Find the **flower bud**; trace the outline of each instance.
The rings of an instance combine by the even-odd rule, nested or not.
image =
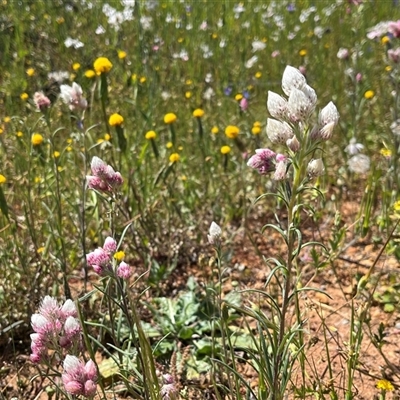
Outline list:
[[[215,246],[218,246],[220,243],[222,231],[219,225],[217,224],[213,221],[209,229],[208,239],[209,243]]]
[[[307,172],[311,178],[312,178],[320,176],[324,173],[324,167],[322,159],[312,159],[308,164],[307,168]]]
[[[286,143],[287,147],[292,151],[295,153],[300,149],[300,143],[297,138],[298,137],[294,136],[293,137],[287,140]]]

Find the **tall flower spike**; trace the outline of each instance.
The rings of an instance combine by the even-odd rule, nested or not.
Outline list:
[[[288,123],[284,122],[276,121],[278,120],[268,118],[267,123],[266,131],[268,136],[272,143],[277,144],[285,144],[288,139],[292,138],[294,134],[292,129]]]
[[[306,80],[303,74],[297,69],[291,66],[287,66],[283,74],[282,81],[282,88],[284,93],[289,97],[291,93],[294,88],[298,89],[302,89],[302,87],[306,84]]]
[[[213,221],[210,226],[209,230],[208,239],[209,243],[213,245],[219,245],[222,232],[220,226]]]

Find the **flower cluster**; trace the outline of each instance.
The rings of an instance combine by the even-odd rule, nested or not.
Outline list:
[[[92,252],[87,254],[86,258],[88,265],[92,266],[95,272],[100,275],[113,275],[116,267],[116,275],[121,278],[125,279],[129,279],[132,274],[132,268],[128,264],[123,261],[120,262],[118,266],[116,266],[117,261],[121,260],[122,258],[117,250],[117,242],[111,237],[107,237],[104,243],[103,247],[98,248]]]
[[[32,327],[35,333],[31,334],[31,347],[32,353],[30,357],[32,362],[38,363],[48,356],[48,350],[79,348],[81,345],[81,326],[77,318],[77,311],[75,305],[72,300],[67,300],[61,307],[56,300],[50,296],[46,296],[42,302],[38,313],[32,315],[31,320]]]
[[[272,143],[286,145],[289,152],[293,157],[302,147],[309,147],[320,141],[327,141],[332,137],[333,131],[339,120],[339,114],[335,105],[331,102],[320,111],[317,123],[310,129],[310,119],[315,110],[317,99],[314,89],[308,85],[304,76],[299,70],[288,65],[284,72],[282,80],[282,88],[288,99],[276,93],[269,91],[267,105],[271,118],[267,119],[266,133]],[[266,174],[275,170],[274,180],[285,180],[289,161],[285,155],[276,153],[268,148],[256,149],[256,153],[248,161],[248,166],[258,170],[260,174]],[[320,176],[324,171],[322,160],[310,160],[307,170],[310,177]]]
[[[117,189],[122,185],[123,181],[121,174],[119,172],[115,172],[113,168],[98,157],[94,156],[91,163],[92,176],[86,176],[88,188],[106,192],[112,192]]]
[[[70,394],[76,396],[81,395],[87,397],[93,397],[96,393],[97,368],[94,362],[90,360],[85,364],[76,357],[75,356],[67,355],[63,363],[64,372],[62,375],[62,380],[66,391]]]
[[[163,380],[163,384],[160,391],[161,396],[162,400],[173,400],[178,398],[179,392],[176,384],[172,375],[170,374],[165,374],[162,376]]]
[[[44,111],[51,106],[51,102],[49,98],[42,92],[40,91],[41,92],[36,92],[33,97],[33,100],[35,104],[38,109],[39,110],[43,112]]]
[[[85,110],[87,107],[87,100],[83,96],[83,92],[81,86],[73,81],[72,86],[66,85],[60,85],[60,96],[64,103],[68,105],[71,111],[78,109]]]

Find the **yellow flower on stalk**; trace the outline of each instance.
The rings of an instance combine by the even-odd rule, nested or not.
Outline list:
[[[171,124],[175,122],[177,118],[177,116],[173,113],[167,113],[166,115],[165,113],[164,119],[164,123],[167,124]]]
[[[172,153],[169,158],[169,161],[172,163],[178,162],[180,159],[180,155],[177,153]]]
[[[255,73],[255,78],[257,78],[257,79],[261,78],[262,75],[263,74],[259,71]]]
[[[172,142],[168,142],[166,145],[166,148],[169,149],[173,147],[173,143]]]
[[[107,73],[112,69],[113,65],[108,58],[104,57],[100,57],[96,59],[93,65],[94,67],[94,69],[97,75],[101,75],[103,73]]]
[[[261,127],[261,123],[259,121],[255,121],[253,124],[254,127]]]
[[[40,145],[43,141],[44,140],[42,135],[38,133],[34,133],[31,138],[31,143],[35,146]]]
[[[384,35],[381,39],[381,42],[384,46],[385,45],[390,42],[390,38],[389,37],[385,35],[385,37]]]
[[[119,251],[115,253],[113,257],[118,261],[122,261],[124,259],[125,255],[124,251]]]
[[[44,252],[45,251],[45,247],[43,245],[41,248],[40,246],[37,250],[37,253],[40,254]]]
[[[35,75],[35,70],[32,68],[30,68],[26,70],[26,74],[30,77],[33,77],[31,76]]]
[[[54,151],[53,155],[55,159],[56,158],[59,158],[60,156],[60,152],[58,151]]]
[[[196,108],[193,112],[193,117],[199,118],[203,117],[204,113],[204,110],[203,110],[199,108],[197,110]]]
[[[243,97],[243,95],[241,94],[236,94],[235,96],[235,100],[238,101],[240,101]]]
[[[385,71],[388,72],[392,71],[392,67],[388,65],[388,66],[385,67]]]
[[[192,95],[191,91],[186,91],[185,94],[186,99],[190,99]]]
[[[400,211],[400,200],[396,201],[393,205],[393,209],[396,211]]]
[[[0,130],[0,135],[3,134],[4,131],[1,127]]]
[[[225,130],[225,134],[228,138],[233,139],[234,139],[238,136],[239,132],[239,128],[238,127],[233,125],[228,125]]]
[[[224,146],[222,146],[220,150],[220,151],[223,155],[227,155],[226,154],[230,153],[231,150],[230,146],[226,145]]]
[[[6,118],[5,116],[3,120],[5,123],[9,123],[11,121],[11,117],[7,116]]]
[[[364,95],[365,99],[369,99],[368,100],[373,98],[375,95],[374,91],[373,90],[369,90],[365,92]]]
[[[95,71],[91,70],[87,70],[84,75],[86,76],[84,77],[91,79],[89,78],[93,78],[96,74]]]
[[[303,57],[307,55],[307,50],[303,49],[302,48],[299,52],[299,55]]]
[[[119,114],[117,113],[113,113],[109,118],[109,125],[112,126],[119,126],[124,122],[124,118]]]
[[[106,141],[110,141],[111,139],[111,135],[107,133],[105,134],[104,135],[104,140]]]
[[[255,126],[252,127],[252,131],[251,129],[253,135],[257,135],[260,134],[261,130],[260,126],[253,125]]]
[[[186,85],[192,85],[193,81],[191,79],[187,79],[185,82]]]
[[[215,135],[218,134],[219,130],[220,129],[216,126],[213,126],[211,130],[211,133]]]
[[[392,154],[392,151],[391,150],[386,148],[382,148],[380,151],[380,154],[386,158],[390,158]]]
[[[0,175],[0,185],[6,183],[7,180],[5,176],[1,174]]]
[[[143,84],[144,83],[146,82],[147,78],[143,76],[141,77],[140,78],[139,82]]]
[[[23,132],[19,131],[17,133],[16,131],[16,136],[19,137],[23,137]]]
[[[72,68],[74,71],[78,71],[81,67],[80,63],[73,63]]]
[[[156,132],[151,130],[152,131],[148,131],[145,135],[145,138],[148,140],[153,140],[155,139],[157,135]]]
[[[393,391],[394,389],[394,387],[392,383],[387,380],[383,379],[376,382],[376,388],[385,391]]]
[[[29,98],[29,95],[25,92],[20,95],[21,100],[25,101],[26,100]]]
[[[126,58],[127,54],[125,51],[121,50],[119,50],[118,53],[118,57],[119,59],[123,59]]]

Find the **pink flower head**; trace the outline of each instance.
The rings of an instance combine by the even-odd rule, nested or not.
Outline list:
[[[390,60],[397,64],[398,63],[400,62],[400,47],[399,47],[395,49],[389,49],[387,53]]]
[[[399,38],[400,36],[400,20],[396,21],[393,21],[389,22],[388,27],[388,32],[392,34],[394,37]]]
[[[94,265],[98,265],[103,267],[107,267],[111,265],[111,260],[109,254],[102,248],[98,248],[92,252],[87,254],[86,257],[87,263],[92,266]]]
[[[88,188],[106,192],[111,192],[115,189],[122,185],[123,181],[122,177],[120,173],[115,171],[113,168],[98,157],[94,156],[91,163],[91,168],[93,176],[86,176]]]
[[[46,109],[50,107],[51,103],[50,99],[42,92],[36,92],[34,95],[33,99],[36,106],[40,111],[44,111]]]
[[[248,101],[244,96],[240,101],[239,105],[241,110],[242,111],[246,111],[248,108]]]
[[[257,149],[255,154],[248,160],[247,165],[250,167],[258,170],[260,174],[264,175],[274,170],[275,168],[275,161],[276,153],[266,147],[265,149]]]
[[[116,252],[117,248],[117,242],[111,237],[107,237],[103,246],[103,250],[110,254]]]
[[[118,267],[117,270],[117,276],[124,279],[129,279],[131,276],[133,272],[131,267],[129,265],[122,261]]]
[[[64,371],[62,378],[63,383],[67,392],[73,395],[82,395],[88,397],[92,397],[95,395],[96,391],[97,370],[93,361],[89,360],[85,366],[76,356],[67,355],[63,363]]]
[[[60,309],[60,314],[65,321],[69,316],[73,317],[77,317],[77,312],[75,304],[71,299],[67,299]]]

